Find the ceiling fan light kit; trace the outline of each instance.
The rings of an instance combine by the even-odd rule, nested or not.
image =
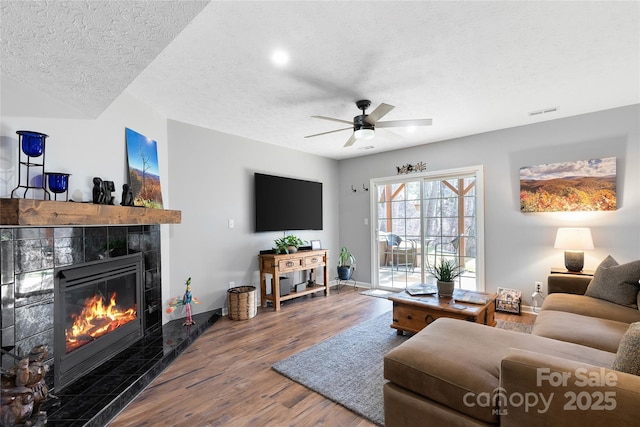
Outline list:
[[[371,139],[375,136],[375,132],[373,128],[361,128],[354,131],[354,137],[359,140],[366,140]]]
[[[362,115],[355,116],[353,119],[354,129],[354,135],[355,139],[362,140],[372,139],[375,135],[375,123],[372,123],[367,120],[368,116],[365,112],[370,105],[370,101],[366,100],[361,100],[356,102],[357,107],[362,111]]]
[[[370,114],[366,114],[366,110],[371,105],[371,101],[367,100],[360,100],[356,102],[357,108],[361,110],[363,114],[353,117],[353,133],[343,147],[348,147],[354,144],[358,140],[367,140],[372,139],[375,135],[375,125],[386,128],[391,127],[424,126],[429,126],[433,123],[431,119],[406,120],[397,120],[393,121],[379,122],[382,117],[391,111],[395,107],[388,104],[382,103],[377,107]],[[322,116],[311,116],[315,118],[345,123],[350,123],[345,120]],[[349,129],[351,128],[345,128],[306,136],[304,138],[314,137]]]

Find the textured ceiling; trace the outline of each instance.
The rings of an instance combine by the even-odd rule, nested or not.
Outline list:
[[[180,4],[173,1],[8,1],[2,0],[1,57],[3,74],[27,86],[44,92],[49,96],[69,105],[86,117],[96,117],[103,112],[208,3],[203,1],[197,2],[191,1]]]
[[[14,2],[2,0],[2,73],[21,84],[35,88],[95,118],[125,89],[168,118],[332,158],[346,158],[628,105],[640,103],[640,2],[481,1],[405,2],[374,1],[212,2],[202,9],[203,3],[186,1],[124,2],[91,1],[55,2]],[[342,123],[313,119],[312,114],[350,120],[359,113],[353,102],[370,98],[373,108],[382,102],[397,106],[383,120],[433,118],[433,126],[414,129],[395,128],[393,133],[378,128],[375,139],[342,148],[351,133],[347,130],[307,139],[303,136],[348,127]],[[275,48],[289,51],[290,63],[279,69],[269,60]],[[556,112],[531,116],[527,113],[557,106]]]

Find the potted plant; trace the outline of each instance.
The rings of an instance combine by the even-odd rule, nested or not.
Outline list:
[[[341,280],[350,280],[354,269],[355,269],[356,261],[355,257],[351,254],[347,247],[342,247],[342,248],[339,254],[337,270],[338,274],[338,278]]]
[[[439,297],[450,297],[453,295],[454,287],[454,279],[461,275],[462,271],[454,260],[442,258],[439,264],[429,268],[429,272],[437,279],[437,288]]]
[[[306,241],[304,241],[298,237],[293,235],[290,235],[274,240],[275,245],[274,251],[275,249],[276,254],[287,253],[296,253],[300,246],[306,243]]]

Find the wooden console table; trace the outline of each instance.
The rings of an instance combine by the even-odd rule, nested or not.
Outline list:
[[[306,250],[290,254],[259,254],[259,261],[260,267],[261,301],[262,307],[266,307],[268,301],[272,301],[276,311],[280,311],[280,302],[305,295],[323,291],[325,296],[329,295],[329,250]],[[287,273],[296,271],[313,270],[314,275],[317,279],[317,271],[318,267],[324,267],[324,279],[323,283],[319,284],[308,285],[305,290],[281,296],[279,279],[281,273]],[[266,279],[267,274],[272,275],[273,280],[271,294],[266,294],[266,288],[267,284]]]

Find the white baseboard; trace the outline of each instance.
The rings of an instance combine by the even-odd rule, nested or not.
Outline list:
[[[355,281],[355,282],[356,287],[361,288],[365,288],[369,289],[372,287],[370,283],[361,282]],[[353,286],[354,282],[350,279],[347,283],[346,281],[341,281],[341,285],[343,286],[347,285],[349,286]],[[330,287],[334,287],[338,285],[338,280],[335,280],[335,279],[330,281]]]
[[[521,306],[521,312],[528,313],[536,315],[539,314],[539,307],[537,312],[535,311],[534,310],[533,306],[530,306],[525,305]]]

